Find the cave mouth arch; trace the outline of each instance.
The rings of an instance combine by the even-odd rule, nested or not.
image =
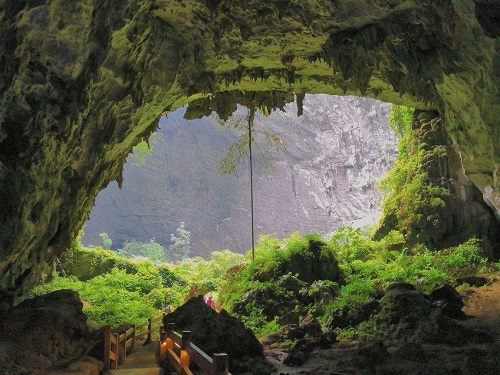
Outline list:
[[[499,218],[500,204],[500,150],[498,125],[500,74],[499,39],[494,28],[485,31],[476,17],[476,4],[484,1],[463,0],[429,1],[316,0],[305,2],[297,0],[268,2],[252,0],[246,2],[185,0],[181,1],[143,1],[123,2],[86,0],[78,3],[22,0],[0,4],[0,24],[4,37],[0,43],[0,246],[0,290],[16,295],[38,280],[71,242],[89,214],[98,191],[114,180],[121,181],[122,166],[133,146],[153,132],[159,116],[196,99],[234,90],[260,93],[292,90],[297,93],[355,94],[440,112],[460,159],[461,166],[480,191],[484,200]]]
[[[371,99],[349,96],[313,95],[298,98],[292,93],[284,93],[280,95],[285,99],[284,111],[267,107],[268,114],[256,111],[254,125],[254,189],[256,236],[274,234],[280,238],[288,237],[294,232],[328,234],[341,226],[352,225],[358,227],[374,224],[380,213],[381,194],[376,187],[379,180],[392,165],[397,153],[396,148],[397,140],[388,125],[390,108],[389,104]],[[237,154],[229,153],[229,159],[236,162],[230,174],[221,171],[221,156],[228,156],[227,151],[245,152],[247,145],[247,109],[241,106],[231,115],[228,123],[224,123],[216,112],[201,110],[203,103],[199,102],[190,107],[183,107],[161,119],[159,127],[152,141],[152,148],[147,157],[130,157],[124,168],[124,181],[121,190],[114,184],[100,192],[89,219],[85,224],[82,245],[101,244],[100,233],[105,232],[112,238],[113,250],[122,249],[125,241],[148,243],[152,239],[166,249],[171,242],[170,238],[182,221],[190,232],[191,255],[209,256],[212,251],[226,249],[242,254],[251,248],[248,153],[238,160]],[[213,102],[224,103],[224,99],[205,101],[210,111],[214,107]]]

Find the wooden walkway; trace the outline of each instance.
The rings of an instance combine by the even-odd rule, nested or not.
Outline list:
[[[128,356],[124,360],[117,370],[109,370],[103,373],[106,375],[164,375],[164,370],[158,366],[158,362],[157,358],[158,352],[158,343],[156,340],[145,346],[137,346],[133,352]]]
[[[182,334],[175,332],[173,323],[168,323],[166,327],[159,325],[159,340],[152,341],[152,331],[156,323],[162,323],[162,317],[158,317],[138,326],[135,325],[120,334],[112,334],[110,325],[104,327],[104,337],[103,346],[105,375],[165,375],[164,367],[178,375],[194,375],[190,368],[190,363],[195,364],[207,375],[231,375],[228,370],[229,359],[226,353],[214,353],[212,358],[191,342],[191,331],[182,331]],[[148,344],[142,347],[137,343],[137,339],[146,337]]]

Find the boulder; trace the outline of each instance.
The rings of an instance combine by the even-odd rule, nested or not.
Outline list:
[[[302,320],[301,325],[301,326],[307,334],[312,336],[317,335],[321,335],[322,333],[321,325],[320,324],[312,315],[308,315]]]
[[[430,299],[433,305],[440,307],[442,310],[444,315],[454,319],[466,319],[466,314],[461,310],[464,306],[461,295],[450,285],[445,283],[435,287],[429,294]]]
[[[318,280],[328,280],[337,282],[341,282],[342,278],[338,263],[332,251],[328,250],[326,243],[321,240],[311,236],[307,240],[307,248],[300,251],[292,251],[287,258],[282,259],[276,269],[268,268],[254,275],[254,280],[263,282],[271,280],[278,275],[286,275],[288,274],[297,275],[298,279],[308,284],[312,284]]]
[[[4,370],[13,374],[21,373],[46,374],[53,368],[61,366],[60,362],[63,358],[69,364],[79,357],[87,355],[102,338],[97,331],[93,331],[87,324],[87,316],[82,312],[83,305],[77,292],[69,290],[61,290],[26,300],[10,310],[4,310],[0,312],[0,348],[0,367]]]
[[[233,306],[233,312],[242,315],[249,315],[254,308],[258,308],[263,316],[265,316],[267,321],[273,320],[276,316],[281,317],[285,317],[292,311],[298,312],[300,317],[305,309],[305,303],[300,292],[301,290],[306,288],[308,285],[297,277],[290,274],[286,274],[276,278],[276,284],[263,283],[258,288],[246,293],[241,301],[236,302]],[[290,316],[290,323],[296,323],[294,316]],[[286,317],[284,320],[288,320]]]
[[[353,311],[345,306],[340,310],[333,311],[332,315],[326,320],[326,326],[331,329],[340,328],[345,328],[349,326],[355,326],[368,319],[379,310],[380,303],[376,299],[367,303],[361,304],[357,310]]]
[[[377,341],[375,342],[361,345],[357,351],[356,356],[354,362],[359,366],[363,368],[373,368],[374,365],[377,365],[382,363],[390,357],[390,355],[387,350],[387,349],[382,341]]]
[[[291,351],[283,361],[283,365],[284,364],[291,367],[300,366],[301,366],[306,362],[309,357],[308,353],[298,350],[294,351]]]
[[[287,357],[284,359],[283,364],[290,366],[301,366],[309,358],[309,354],[314,350],[318,348],[325,349],[330,348],[332,344],[336,342],[336,335],[333,333],[323,333],[320,325],[312,315],[309,315],[305,317],[300,326],[291,325],[285,328],[284,332],[286,337],[290,340],[296,340],[292,346]]]
[[[303,327],[298,326],[295,324],[291,324],[287,326],[286,326],[283,331],[287,339],[292,340],[296,340],[304,338],[306,336],[306,332]]]
[[[410,284],[396,283],[388,287],[384,296],[380,301],[380,311],[370,318],[372,322],[377,328],[378,334],[386,340],[417,342],[437,344],[446,344],[454,346],[460,346],[472,343],[488,343],[493,339],[487,334],[481,331],[473,330],[462,325],[445,314],[445,309],[439,304],[433,303],[430,297],[418,291]],[[459,305],[458,298],[450,288],[435,290],[434,297],[437,298],[445,297],[455,302],[455,306]],[[440,299],[436,301],[445,301],[445,299]]]
[[[489,281],[488,278],[480,276],[467,276],[463,277],[456,279],[457,285],[465,284],[465,283],[472,287],[480,287],[488,284]]]
[[[247,360],[247,357],[256,357],[263,358],[263,347],[250,329],[246,328],[241,321],[233,317],[227,312],[223,310],[219,313],[207,306],[202,296],[191,299],[171,313],[166,315],[163,320],[163,324],[171,323],[175,323],[176,331],[188,330],[192,332],[191,340],[206,353],[211,356],[215,353],[227,353],[230,359],[230,368],[233,372],[235,368],[241,368],[241,364]]]

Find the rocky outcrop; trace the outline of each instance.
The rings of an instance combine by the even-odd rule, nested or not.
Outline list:
[[[456,318],[462,319],[466,316],[461,310],[461,300],[457,292],[451,286],[436,288],[428,297],[416,289],[413,285],[404,283],[394,283],[388,287],[384,295],[380,300],[380,305],[377,312],[370,319],[375,326],[379,335],[389,342],[394,341],[406,341],[437,344],[444,344],[452,346],[462,346],[472,343],[490,343],[495,340],[485,332],[471,329],[457,322]]]
[[[164,326],[168,323],[175,323],[176,331],[188,330],[192,332],[191,341],[208,354],[212,355],[215,353],[227,353],[230,360],[230,372],[236,372],[249,371],[248,367],[249,363],[255,364],[260,362],[263,358],[263,347],[254,335],[250,329],[246,328],[242,322],[228,314],[224,309],[219,314],[207,305],[204,300],[202,295],[191,299],[171,313],[166,315],[163,320]]]
[[[253,0],[243,2],[186,0],[173,2],[89,0],[77,2],[63,1],[4,0],[0,5],[0,141],[0,288],[17,295],[31,283],[38,281],[74,238],[88,216],[98,191],[114,180],[121,182],[122,166],[133,145],[153,131],[161,114],[203,96],[225,91],[224,115],[235,110],[233,99],[269,111],[291,101],[285,92],[341,94],[359,94],[414,106],[420,109],[436,109],[442,116],[466,174],[480,190],[486,203],[498,213],[500,209],[498,119],[499,57],[497,28],[495,23],[498,6],[493,2],[464,0],[429,1],[317,0],[306,2],[296,0],[272,2]]]
[[[484,203],[479,191],[465,175],[458,155],[452,147],[442,117],[434,111],[418,111],[414,113],[411,126],[401,143],[399,155],[394,169],[389,172],[391,193],[385,199],[383,206],[384,215],[375,234],[375,238],[381,237],[391,230],[398,230],[404,234],[407,244],[424,244],[430,248],[439,249],[460,244],[473,237],[481,240],[481,245],[491,258],[500,258],[500,223],[495,219],[494,212]]]
[[[85,358],[101,340],[102,334],[87,327],[87,317],[82,311],[83,306],[76,292],[68,290],[61,290],[42,296],[38,296],[24,301],[13,309],[0,311],[0,368],[10,374],[47,374],[52,371],[55,373],[98,374],[103,367],[102,363],[90,357]]]

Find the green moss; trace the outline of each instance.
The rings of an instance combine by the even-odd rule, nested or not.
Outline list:
[[[446,178],[447,174],[446,149],[443,145],[447,141],[443,139],[442,124],[438,119],[425,118],[421,121],[418,117],[418,111],[414,116],[412,125],[408,121],[407,110],[402,114],[398,114],[398,107],[393,107],[392,120],[398,119],[404,123],[396,125],[404,134],[400,140],[398,148],[399,155],[393,168],[380,183],[380,188],[385,194],[382,206],[384,215],[374,233],[375,238],[381,238],[391,230],[397,230],[403,234],[408,244],[413,245],[420,243],[430,247],[439,247],[447,231],[447,200],[450,194]]]

